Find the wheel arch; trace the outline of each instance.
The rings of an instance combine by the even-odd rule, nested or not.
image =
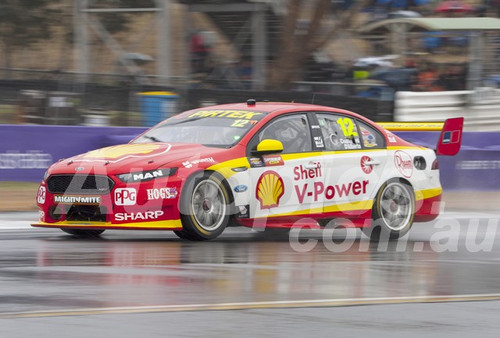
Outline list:
[[[402,177],[395,177],[388,179],[382,184],[377,192],[372,209],[372,219],[373,221],[371,227],[362,229],[363,232],[372,240],[377,241],[395,239],[405,235],[411,229],[416,213],[416,198],[414,188],[410,181]],[[406,190],[413,196],[413,211],[409,217],[408,221],[406,226],[400,229],[391,229],[387,224],[383,224],[382,216],[379,211],[381,194],[387,186],[392,183],[398,183],[407,186]]]
[[[397,181],[398,182],[403,183],[407,185],[412,188],[413,194],[414,192],[414,188],[411,182],[407,179],[403,177],[399,177],[395,176],[397,177],[393,177],[385,181],[384,184]],[[381,188],[383,186],[382,184]],[[379,189],[380,191],[380,188]]]
[[[234,214],[235,210],[233,205],[234,201],[234,197],[233,192],[226,178],[221,174],[214,170],[202,169],[194,172],[187,176],[182,187],[179,200],[179,211],[182,215],[184,206],[187,204],[181,202],[186,198],[186,192],[190,192],[194,186],[197,179],[201,179],[206,175],[215,175],[221,182],[225,189],[228,196],[231,207],[230,214]]]

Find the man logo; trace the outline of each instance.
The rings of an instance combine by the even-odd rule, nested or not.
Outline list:
[[[272,170],[268,170],[261,175],[258,180],[257,184],[256,193],[256,197],[259,201],[262,209],[269,209],[278,206],[280,200],[284,193],[284,184],[282,179],[279,174]]]

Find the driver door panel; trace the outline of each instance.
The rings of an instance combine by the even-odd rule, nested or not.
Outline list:
[[[251,185],[250,218],[264,218],[269,217],[274,218],[280,216],[289,218],[309,213],[322,204],[322,197],[315,193],[315,185],[318,180],[322,181],[322,153],[313,151],[311,131],[307,114],[301,113],[291,115],[281,116],[271,121],[260,130],[249,144],[249,154]],[[252,152],[258,143],[265,139],[274,139],[282,142],[284,151],[280,154],[271,154],[260,156]]]

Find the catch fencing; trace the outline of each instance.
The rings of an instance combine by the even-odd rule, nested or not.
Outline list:
[[[447,118],[465,116],[465,130],[470,131],[500,131],[500,89],[490,88],[485,87],[474,90],[434,92],[397,92],[395,100],[395,110],[394,115],[395,121],[441,121]]]

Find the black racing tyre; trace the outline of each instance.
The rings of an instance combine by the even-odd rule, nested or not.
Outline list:
[[[182,230],[177,230],[173,232],[181,239],[194,241],[199,239],[195,238],[197,237],[194,237],[190,234]]]
[[[281,238],[286,237],[287,239],[292,228],[276,228],[266,227],[263,233],[266,237],[267,238],[273,239],[274,238]]]
[[[411,186],[407,183],[399,179],[394,179],[385,183],[379,190],[375,199],[372,211],[372,226],[368,228],[362,228],[363,232],[374,241],[397,239],[405,235],[410,229],[413,223],[415,211],[415,195]]]
[[[106,230],[100,229],[68,229],[62,228],[61,230],[76,237],[83,238],[93,238],[98,237]]]
[[[175,233],[181,238],[191,240],[209,240],[218,237],[224,230],[229,223],[232,208],[231,197],[223,180],[218,174],[211,172],[207,172],[192,178],[185,184],[181,194],[180,208],[181,212],[181,221],[184,229]]]

